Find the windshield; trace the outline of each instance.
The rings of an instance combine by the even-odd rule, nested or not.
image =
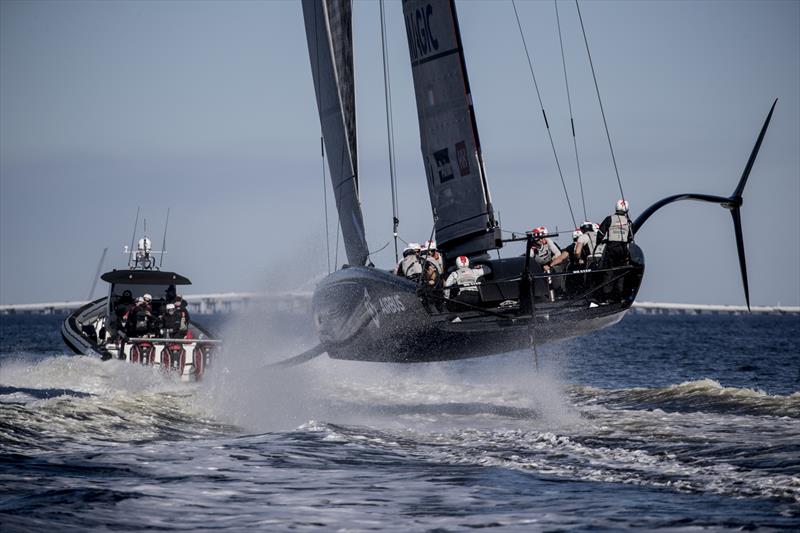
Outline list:
[[[167,292],[172,290],[173,300],[174,300],[175,289],[174,285],[169,285],[129,284],[113,284],[110,296],[112,300],[116,300],[123,296],[125,291],[130,291],[130,295],[133,300],[146,294],[150,294],[154,302],[159,301],[164,301],[167,297]]]

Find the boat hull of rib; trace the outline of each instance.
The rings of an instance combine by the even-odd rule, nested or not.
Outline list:
[[[182,381],[198,381],[210,363],[218,341],[212,340],[210,332],[195,322],[190,322],[188,326],[192,339],[167,339],[151,338],[117,344],[106,333],[108,322],[108,297],[103,297],[87,304],[67,316],[61,327],[61,335],[66,344],[75,354],[100,357],[105,360],[117,359],[144,365],[156,365],[177,372]]]

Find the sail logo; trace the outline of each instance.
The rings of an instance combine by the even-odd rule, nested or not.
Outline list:
[[[466,176],[470,174],[469,157],[468,159],[466,145],[463,140],[455,145],[456,157],[457,162],[461,177]]]
[[[405,16],[405,20],[409,44],[410,53],[412,62],[431,54],[439,49],[439,40],[432,34],[430,20],[433,13],[432,5],[427,4],[423,7],[417,8],[410,10]]]
[[[432,153],[437,168],[437,172],[440,185],[455,178],[454,177],[448,148],[444,148]]]

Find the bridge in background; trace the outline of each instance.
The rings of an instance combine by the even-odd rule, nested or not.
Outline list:
[[[208,314],[237,312],[253,307],[266,306],[273,310],[294,311],[301,311],[310,305],[311,292],[298,292],[264,293],[246,292],[248,293],[227,293],[182,295],[187,302],[190,313],[203,315]],[[64,301],[44,303],[22,304],[8,304],[0,305],[0,314],[67,314],[90,302],[86,301]]]
[[[301,312],[310,306],[311,292],[297,292],[263,293],[250,292],[184,295],[189,307],[190,314],[199,314],[230,313],[266,305],[272,311]],[[744,306],[642,302],[635,302],[631,312],[646,314],[746,314],[748,309]],[[88,301],[62,301],[58,302],[23,304],[8,304],[0,305],[0,314],[66,314],[88,303]],[[750,311],[754,314],[780,315],[793,314],[800,314],[800,306],[753,306]]]

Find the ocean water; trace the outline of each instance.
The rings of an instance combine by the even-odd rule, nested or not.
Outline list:
[[[305,317],[280,315],[261,310],[242,316],[209,317],[205,322],[225,337],[227,346],[202,383],[184,384],[153,369],[69,354],[58,334],[58,316],[0,316],[0,531],[168,530],[173,531],[286,531],[327,530],[455,531],[489,528],[506,531],[663,529],[673,531],[708,529],[800,529],[800,316],[629,316],[610,329],[578,339],[538,348],[538,371],[530,353],[522,352],[458,362],[407,366],[333,361],[324,356],[292,370],[268,370],[263,365],[314,345]]]

